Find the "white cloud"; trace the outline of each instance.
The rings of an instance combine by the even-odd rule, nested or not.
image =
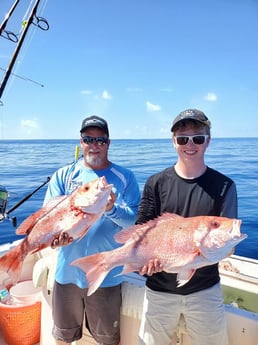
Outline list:
[[[92,91],[90,90],[83,90],[82,89],[81,94],[88,95],[92,94]]]
[[[112,99],[112,97],[107,90],[104,90],[102,93],[101,97],[106,100],[108,100]]]
[[[152,104],[151,102],[147,101],[146,103],[147,111],[152,112],[156,111],[160,111],[161,110],[161,106],[159,105]]]
[[[217,95],[216,94],[211,92],[212,93],[209,93],[203,98],[207,101],[213,102],[217,101]]]
[[[31,128],[37,128],[39,127],[38,122],[38,120],[37,119],[29,120],[28,119],[26,120],[22,119],[24,120],[21,120],[21,127],[30,129]]]
[[[112,98],[111,94],[106,90],[105,90],[99,95],[95,94],[92,90],[86,89],[81,91],[81,94],[86,95],[91,95],[96,99],[101,99],[99,98],[106,100],[111,100]]]

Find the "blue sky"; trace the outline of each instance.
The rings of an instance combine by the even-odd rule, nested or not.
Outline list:
[[[77,139],[82,119],[94,113],[108,119],[111,138],[169,138],[172,119],[180,112],[188,108],[198,108],[204,111],[212,123],[212,136],[217,137],[233,137],[258,136],[258,0],[76,0],[72,1],[56,0],[49,1],[41,0],[36,16],[47,18],[50,27],[47,32],[31,25],[13,70],[15,76],[10,77],[1,99],[3,104],[0,108],[0,139]],[[5,38],[0,37],[0,71],[1,81],[16,46]],[[27,8],[30,1],[20,0],[20,4],[8,22],[6,29],[18,34]],[[1,22],[15,0],[1,0],[0,5]]]

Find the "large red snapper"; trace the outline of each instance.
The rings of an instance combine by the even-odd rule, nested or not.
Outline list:
[[[196,269],[205,266],[216,263],[228,256],[236,245],[248,236],[240,233],[241,220],[211,216],[200,216],[184,218],[174,214],[165,213],[161,216],[153,220],[151,220],[141,225],[135,225],[121,231],[115,237],[116,241],[125,245],[113,250],[96,254],[73,261],[72,265],[76,266],[85,272],[89,286],[88,295],[91,295],[100,285],[109,271],[116,266],[124,266],[121,274],[140,270],[144,265],[148,264],[149,260],[157,258],[163,266],[163,271],[171,273],[177,273],[178,286],[182,286],[191,279]]]
[[[0,270],[4,271],[9,274],[13,282],[18,281],[21,272],[23,261],[28,254],[36,252],[51,245],[54,238],[64,232],[68,233],[73,239],[82,238],[93,223],[101,217],[105,210],[108,199],[113,186],[108,184],[104,176],[79,187],[69,195],[55,197],[49,201],[46,205],[24,220],[21,225],[17,228],[16,233],[20,235],[25,234],[27,235],[17,246],[0,258]]]

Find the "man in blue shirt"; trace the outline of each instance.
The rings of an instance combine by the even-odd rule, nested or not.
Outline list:
[[[87,328],[98,343],[104,345],[118,345],[120,341],[120,314],[121,298],[120,285],[123,278],[118,274],[122,271],[121,267],[114,268],[107,276],[97,291],[92,296],[87,296],[87,281],[84,273],[79,268],[69,265],[72,261],[91,254],[114,249],[120,245],[114,239],[114,234],[122,229],[135,223],[140,196],[139,186],[134,175],[130,170],[113,163],[108,158],[108,151],[110,143],[108,125],[103,118],[93,115],[83,120],[80,132],[81,134],[80,143],[83,157],[72,164],[59,169],[53,175],[49,184],[44,203],[56,196],[69,194],[78,186],[105,175],[108,184],[113,184],[113,189],[104,214],[99,220],[95,222],[84,237],[79,240],[74,240],[71,244],[59,248],[58,258],[53,293],[53,334],[57,345],[70,344],[82,337],[82,328],[84,316]]]

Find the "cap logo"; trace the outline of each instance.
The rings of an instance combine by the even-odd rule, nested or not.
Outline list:
[[[84,124],[86,126],[89,124],[95,123],[99,123],[103,126],[105,126],[105,123],[99,119],[91,119],[87,120]]]
[[[187,116],[185,115],[190,116],[195,116],[196,115],[195,111],[191,110],[187,110],[181,113],[182,116]]]
[[[207,121],[208,120],[206,116],[203,113],[199,112],[198,112],[194,110],[188,109],[190,110],[186,110],[181,113],[181,118],[183,118],[187,116],[188,117],[194,117],[199,119],[203,121]]]

